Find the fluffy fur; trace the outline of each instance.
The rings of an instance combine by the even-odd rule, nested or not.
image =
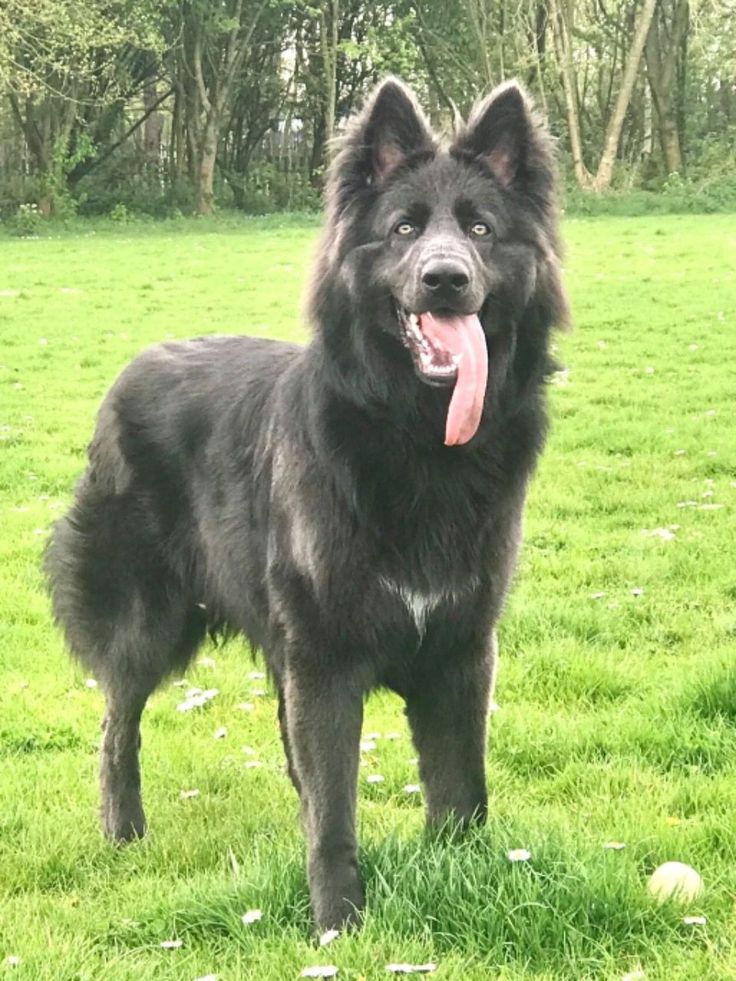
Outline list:
[[[486,810],[484,763],[487,712],[495,665],[494,630],[516,558],[525,490],[545,435],[544,389],[550,328],[567,317],[559,268],[552,153],[548,137],[516,84],[504,86],[479,105],[449,147],[441,146],[404,85],[389,78],[350,124],[329,176],[326,226],[308,301],[314,336],[306,347],[244,337],[212,337],[160,345],[143,353],[122,373],[103,402],[74,506],[56,526],[46,559],[55,615],[75,656],[98,678],[107,699],[101,770],[103,828],[113,840],[127,840],[144,834],[138,758],[140,717],[148,696],[168,673],[183,671],[209,629],[241,632],[263,653],[279,694],[279,714],[290,773],[302,801],[313,911],[320,930],[355,921],[363,904],[355,831],[356,787],[363,702],[368,691],[383,685],[402,695],[418,752],[430,823],[482,821]],[[479,314],[488,350],[489,376],[480,426],[465,445],[445,446],[442,438],[451,388],[428,384],[415,368],[402,317],[436,307],[439,313]],[[430,292],[427,270],[435,261],[460,263],[462,285],[446,296]]]

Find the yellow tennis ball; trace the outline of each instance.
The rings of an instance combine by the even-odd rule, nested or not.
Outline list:
[[[684,902],[693,900],[702,894],[704,886],[702,878],[696,870],[690,866],[681,862],[671,861],[663,864],[656,869],[648,881],[648,892],[660,902],[673,898],[678,901]]]

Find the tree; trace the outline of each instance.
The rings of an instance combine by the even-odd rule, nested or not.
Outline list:
[[[329,143],[334,135],[337,92],[337,73],[340,13],[339,0],[329,0],[319,5],[319,26],[320,48],[324,78],[325,104],[325,142]]]
[[[683,160],[675,94],[676,90],[676,73],[682,50],[683,41],[689,26],[689,0],[661,0],[656,16],[652,20],[645,47],[647,75],[657,119],[660,144],[667,174],[683,171]]]
[[[550,0],[557,51],[562,81],[567,119],[568,135],[575,177],[580,188],[591,188],[593,179],[585,164],[583,153],[577,77],[573,57],[572,30],[572,20],[574,13],[574,0],[562,0],[562,6],[558,6],[558,0]]]
[[[130,78],[124,71],[128,53],[133,49],[155,49],[159,43],[156,3],[139,0],[134,4],[125,4],[119,0],[35,0],[31,5],[22,0],[5,0],[0,8],[0,82],[5,90],[13,116],[33,159],[39,183],[39,208],[43,214],[52,213],[65,193],[67,175],[85,158],[93,155],[94,145],[87,126],[89,110],[94,109],[99,114],[130,94]]]
[[[624,118],[631,99],[644,47],[658,0],[645,0],[635,26],[633,39],[627,57],[615,106],[608,123],[603,148],[597,172],[592,183],[593,189],[597,191],[605,190],[610,186],[616,157],[624,123]]]
[[[288,109],[285,104],[293,86],[296,67],[289,69],[284,57],[284,49],[288,44],[291,10],[286,4],[269,6],[262,15],[252,38],[248,56],[236,78],[229,101],[226,118],[222,126],[218,162],[218,167],[231,188],[236,207],[243,208],[247,202],[246,193],[252,157],[262,145],[268,132],[279,129],[279,121],[288,119]],[[290,126],[282,125],[283,133],[274,133],[277,139],[281,138],[288,146],[288,133]]]
[[[598,165],[594,174],[590,172],[584,161],[579,82],[575,60],[574,45],[576,33],[589,50],[600,51],[605,45],[605,38],[591,30],[585,31],[575,27],[575,0],[550,0],[553,17],[556,45],[564,96],[568,136],[576,180],[581,188],[601,191],[610,188],[614,166],[618,153],[627,112],[631,102],[644,47],[658,0],[645,0],[637,16],[633,17],[632,33],[613,107],[609,110],[615,75],[615,58],[608,58],[608,72],[598,74],[598,104],[605,117]],[[613,52],[615,56],[619,45],[619,32],[617,24]],[[628,11],[633,15],[635,10],[631,6]]]
[[[215,205],[217,167],[239,207],[247,207],[256,187],[260,206],[308,203],[320,187],[331,138],[378,78],[392,71],[414,85],[435,126],[446,131],[492,86],[511,76],[525,81],[564,148],[563,163],[583,189],[611,188],[617,166],[629,183],[682,169],[685,156],[691,180],[711,175],[730,181],[736,161],[732,135],[736,130],[736,0],[539,0],[461,0],[450,10],[445,0],[115,0],[0,0],[0,211],[34,198],[46,214],[70,204],[107,210],[116,203],[165,209],[195,199],[197,212],[207,214]],[[162,149],[169,165],[160,167]]]
[[[259,20],[266,7],[266,1],[226,0],[216,4],[208,0],[181,0],[174,23],[182,41],[174,51],[172,70],[179,83],[190,143],[191,174],[195,185],[197,214],[204,215],[211,213],[214,202],[214,173],[221,128],[234,84],[250,50],[251,41]]]

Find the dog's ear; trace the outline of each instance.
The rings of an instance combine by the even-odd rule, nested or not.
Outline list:
[[[389,77],[374,90],[361,113],[350,122],[330,172],[330,184],[339,195],[341,188],[355,192],[361,187],[380,182],[413,158],[434,154],[435,144],[430,128],[411,91],[396,78]]]
[[[409,158],[418,154],[432,153],[435,147],[430,129],[411,91],[395,78],[388,78],[376,88],[362,115],[362,142],[366,152],[364,163],[368,169],[368,177],[375,179],[381,179],[406,162]]]
[[[535,176],[551,171],[552,163],[549,140],[532,111],[528,98],[516,82],[509,82],[498,87],[484,100],[475,107],[464,130],[459,135],[452,149],[455,154],[475,157],[486,163],[500,184],[506,188]]]

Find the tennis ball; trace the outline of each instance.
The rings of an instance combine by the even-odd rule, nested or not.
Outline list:
[[[702,878],[696,870],[690,866],[680,862],[671,861],[663,864],[656,869],[648,881],[648,892],[660,902],[673,898],[678,901],[683,902],[691,901],[701,895],[704,887]]]

